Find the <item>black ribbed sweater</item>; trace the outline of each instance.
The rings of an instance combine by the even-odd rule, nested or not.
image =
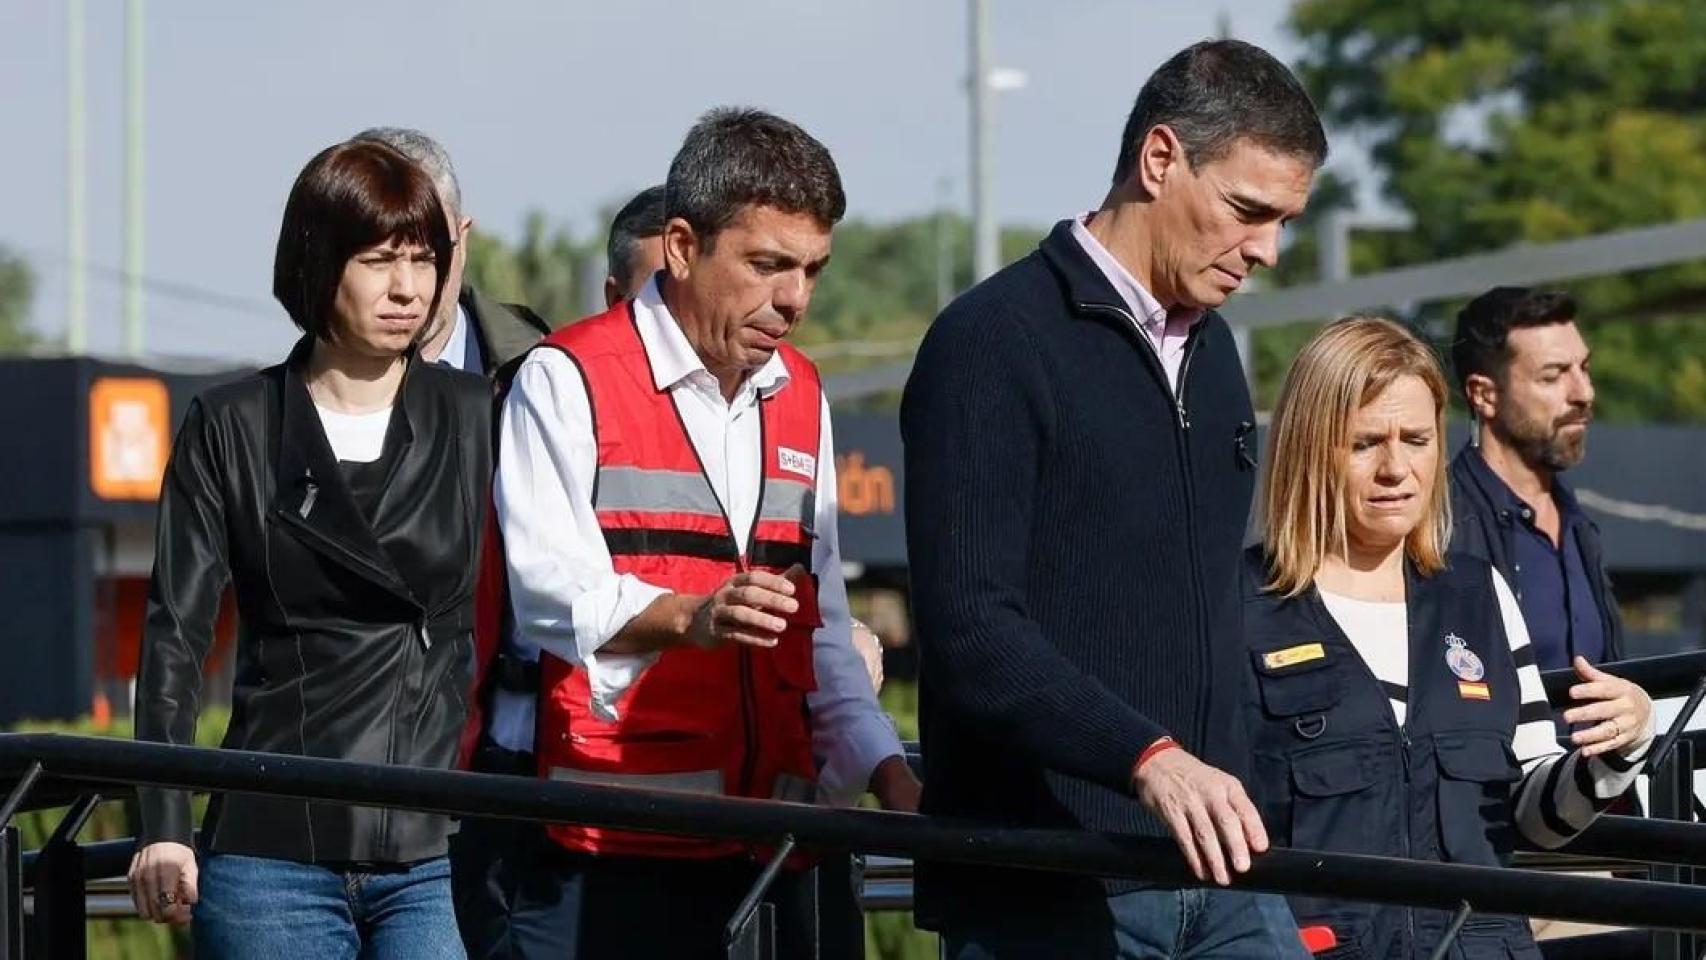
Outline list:
[[[1246,759],[1237,712],[1242,679],[1237,573],[1254,474],[1253,412],[1229,328],[1212,313],[1192,329],[1177,404],[1159,361],[1117,293],[1062,223],[1029,255],[960,297],[937,318],[921,346],[902,404],[908,551],[920,660],[925,812],[1020,826],[1073,828],[1166,835],[1129,792],[1130,771],[1142,748],[1167,733],[1198,756],[1241,777]],[[1016,910],[1037,911],[1056,898],[1086,903],[1134,885],[921,863],[916,886],[920,923],[938,928]]]

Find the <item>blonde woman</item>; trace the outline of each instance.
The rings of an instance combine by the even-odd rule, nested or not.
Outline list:
[[[1265,540],[1246,559],[1245,617],[1252,679],[1246,706],[1253,741],[1257,798],[1271,837],[1278,845],[1485,865],[1505,863],[1520,835],[1541,846],[1557,847],[1586,827],[1631,782],[1652,738],[1651,702],[1642,690],[1577,658],[1578,683],[1564,718],[1575,727],[1570,752],[1559,746],[1520,610],[1508,584],[1485,562],[1446,554],[1450,531],[1444,439],[1446,383],[1431,349],[1398,323],[1357,316],[1331,324],[1303,349],[1289,370],[1271,425],[1263,496]],[[1433,951],[1451,918],[1442,912],[1296,896],[1290,901],[1307,945],[1317,957],[1424,957]],[[1520,918],[1471,917],[1452,956],[1465,959],[1541,956]]]

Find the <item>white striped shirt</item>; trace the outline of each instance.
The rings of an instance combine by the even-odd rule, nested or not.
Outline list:
[[[1653,740],[1652,720],[1639,741],[1619,751],[1583,760],[1578,750],[1566,752],[1556,739],[1556,728],[1517,599],[1500,573],[1492,571],[1495,591],[1519,682],[1520,704],[1512,746],[1523,773],[1516,795],[1515,823],[1525,837],[1542,848],[1558,848],[1586,828],[1617,797],[1624,793],[1637,777],[1639,763]],[[1394,643],[1392,637],[1408,638],[1407,610],[1404,602],[1370,602],[1319,590],[1326,607],[1386,692],[1398,724],[1405,724],[1409,657],[1408,643]]]

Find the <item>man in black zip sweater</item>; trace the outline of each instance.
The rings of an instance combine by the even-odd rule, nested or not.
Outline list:
[[[1059,224],[1036,251],[963,295],[938,317],[921,348],[902,405],[909,559],[921,655],[924,812],[1002,824],[1172,836],[1195,877],[1223,886],[1267,846],[1265,831],[1239,780],[1246,752],[1237,719],[1242,652],[1235,587],[1255,467],[1252,408],[1230,330],[1213,311],[1257,267],[1275,265],[1283,224],[1301,212],[1328,145],[1314,109],[1295,76],[1260,48],[1227,39],[1196,44],[1171,58],[1145,83],[1126,125],[1110,192],[1098,211]],[[918,922],[942,932],[948,957],[1303,957],[1296,929],[1279,899],[1220,889],[1176,889],[1188,877],[1164,862],[1150,884],[921,863],[917,875]]]

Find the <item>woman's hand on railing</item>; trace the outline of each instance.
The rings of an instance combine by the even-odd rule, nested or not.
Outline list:
[[[149,844],[139,849],[133,856],[127,877],[133,902],[140,916],[157,923],[189,924],[193,906],[198,900],[198,869],[193,848],[179,843],[162,841]]]
[[[1578,704],[1563,713],[1564,720],[1573,725],[1587,725],[1571,734],[1570,740],[1586,758],[1618,750],[1623,757],[1636,755],[1649,744],[1653,737],[1651,698],[1638,685],[1598,669],[1580,655],[1573,659],[1575,670],[1583,682],[1570,687],[1570,695]]]

